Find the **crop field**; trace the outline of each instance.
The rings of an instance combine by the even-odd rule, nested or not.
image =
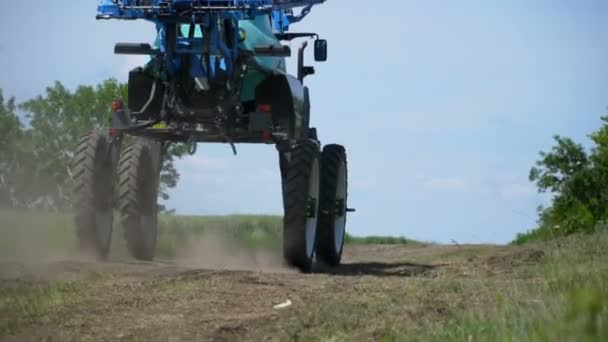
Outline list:
[[[343,266],[332,269],[317,264],[312,274],[301,274],[284,266],[280,251],[280,218],[267,216],[203,217],[162,216],[157,261],[148,263],[134,261],[127,256],[120,230],[116,231],[110,261],[102,263],[76,253],[70,215],[4,211],[0,216],[0,340],[15,341],[27,340],[68,341],[105,340],[109,341],[278,340],[344,341],[359,340],[408,341],[414,340],[447,341],[511,340],[556,341],[605,340],[608,336],[608,234],[601,231],[591,235],[576,235],[550,242],[518,246],[425,244],[398,238],[348,238]]]

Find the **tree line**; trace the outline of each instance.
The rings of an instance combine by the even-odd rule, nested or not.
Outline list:
[[[11,208],[41,208],[53,210],[66,210],[70,205],[71,185],[70,166],[76,144],[80,135],[92,129],[106,129],[109,124],[110,104],[114,99],[127,99],[127,86],[114,79],[109,79],[96,86],[79,86],[72,92],[59,82],[45,89],[44,94],[18,104],[14,97],[6,98],[0,88],[0,207]],[[185,153],[184,148],[177,144],[170,148],[162,168],[159,196],[166,201],[169,197],[167,191],[176,186],[179,176],[173,162]]]
[[[536,184],[539,192],[549,193],[553,196],[550,205],[538,208],[538,228],[525,234],[520,234],[514,242],[521,243],[532,240],[546,240],[561,236],[565,236],[577,233],[591,233],[607,227],[608,217],[608,116],[602,118],[602,127],[590,134],[591,145],[589,149],[569,138],[558,135],[554,136],[554,145],[549,152],[540,152],[540,157],[534,167],[530,170],[529,179]]]

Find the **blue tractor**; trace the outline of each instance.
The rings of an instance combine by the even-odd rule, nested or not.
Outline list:
[[[327,42],[314,33],[289,32],[290,25],[304,19],[314,6],[322,4],[325,0],[101,0],[96,19],[148,20],[155,25],[157,34],[153,43],[117,43],[114,53],[149,56],[148,63],[129,72],[128,99],[118,99],[112,103],[111,126],[107,132],[92,131],[83,135],[77,147],[72,170],[74,182],[74,202],[78,240],[84,250],[94,251],[101,260],[109,254],[115,210],[119,212],[129,250],[137,260],[153,260],[156,250],[159,178],[164,154],[172,143],[186,144],[194,154],[196,143],[227,143],[235,153],[237,143],[274,144],[278,151],[282,183],[284,211],[283,252],[286,263],[305,272],[310,271],[315,257],[323,263],[333,266],[340,264],[344,242],[347,207],[347,161],[344,146],[334,144],[321,146],[316,129],[310,126],[310,98],[304,79],[316,70],[304,64],[304,52],[310,40],[314,40],[314,57],[319,63],[327,60]],[[284,42],[307,38],[299,47],[297,76],[287,74],[285,61],[293,52]]]

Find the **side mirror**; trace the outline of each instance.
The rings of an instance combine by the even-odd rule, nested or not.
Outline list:
[[[327,59],[327,41],[323,39],[318,39],[315,41],[314,48],[314,55],[315,61],[320,62],[325,62]]]

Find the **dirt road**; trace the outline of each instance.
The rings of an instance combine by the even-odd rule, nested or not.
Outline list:
[[[248,271],[233,267],[228,270],[210,269],[175,261],[144,263],[122,260],[99,263],[88,261],[57,261],[28,264],[7,262],[0,264],[0,340],[85,341],[89,340],[186,341],[213,340],[338,340],[342,339],[367,340],[389,336],[396,328],[412,331],[431,328],[436,321],[448,319],[454,311],[468,305],[476,305],[480,279],[486,289],[507,280],[511,269],[521,264],[533,263],[542,257],[542,251],[512,247],[482,246],[444,246],[356,245],[346,247],[344,266],[331,270],[319,266],[313,274],[301,274],[283,267],[278,263],[252,264]],[[273,306],[291,301],[286,308],[278,309]]]

